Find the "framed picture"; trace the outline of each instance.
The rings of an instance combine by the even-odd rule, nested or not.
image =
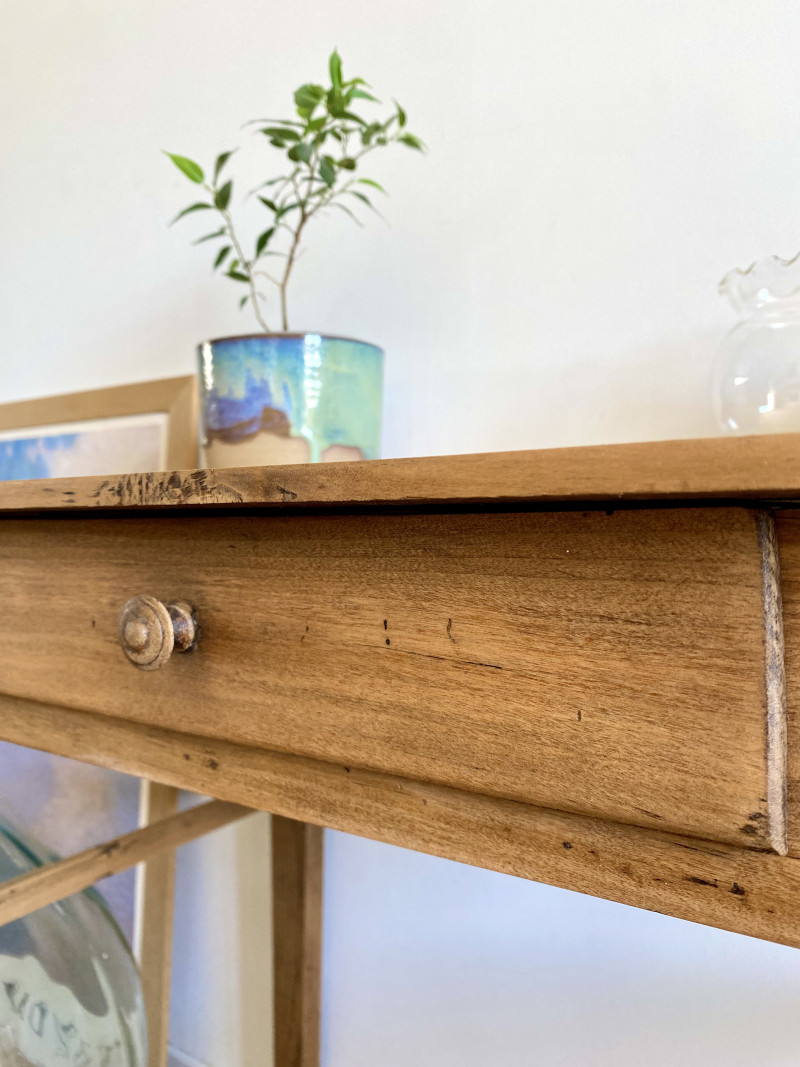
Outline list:
[[[124,474],[144,471],[192,469],[197,465],[198,441],[196,378],[182,377],[0,405],[0,481],[82,475]],[[52,851],[65,856],[135,828],[140,819],[141,784],[138,779],[74,761],[0,742],[0,815],[22,827]],[[128,940],[133,942],[137,908],[135,871],[128,871],[105,881],[100,888]]]
[[[143,471],[192,469],[197,463],[198,442],[196,379],[192,376],[168,379],[0,405],[0,481],[71,476],[137,473]]]

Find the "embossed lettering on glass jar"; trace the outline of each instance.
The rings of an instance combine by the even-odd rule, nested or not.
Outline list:
[[[0,1064],[10,1067],[63,1067],[67,1064],[107,1067],[144,1067],[146,1060],[146,1022],[138,971],[122,934],[97,891],[88,890],[0,927]],[[0,882],[30,871],[51,858],[18,831],[0,822]]]

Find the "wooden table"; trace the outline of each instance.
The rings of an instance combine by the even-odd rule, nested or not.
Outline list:
[[[288,817],[790,945],[800,945],[800,435],[658,443],[348,464],[186,472],[0,484],[0,737]],[[124,603],[141,594],[194,612],[199,637],[185,655],[175,650],[159,670],[137,670],[119,648],[118,621]]]

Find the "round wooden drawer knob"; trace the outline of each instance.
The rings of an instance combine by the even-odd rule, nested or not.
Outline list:
[[[141,670],[156,670],[165,665],[173,651],[185,652],[192,648],[196,639],[196,624],[191,606],[182,602],[166,605],[152,596],[136,596],[125,603],[120,615],[118,631],[119,642],[128,660]]]

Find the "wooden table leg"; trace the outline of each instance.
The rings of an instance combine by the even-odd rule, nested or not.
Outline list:
[[[272,816],[275,1067],[319,1067],[320,1044],[323,852],[323,830],[319,827],[283,817]]]
[[[175,870],[175,849],[170,849],[141,865],[138,886],[138,917],[136,943],[136,953],[140,966],[144,998],[148,1022],[148,1067],[167,1067],[168,1057]],[[140,809],[140,825],[146,825],[177,812],[178,789],[143,779]]]

